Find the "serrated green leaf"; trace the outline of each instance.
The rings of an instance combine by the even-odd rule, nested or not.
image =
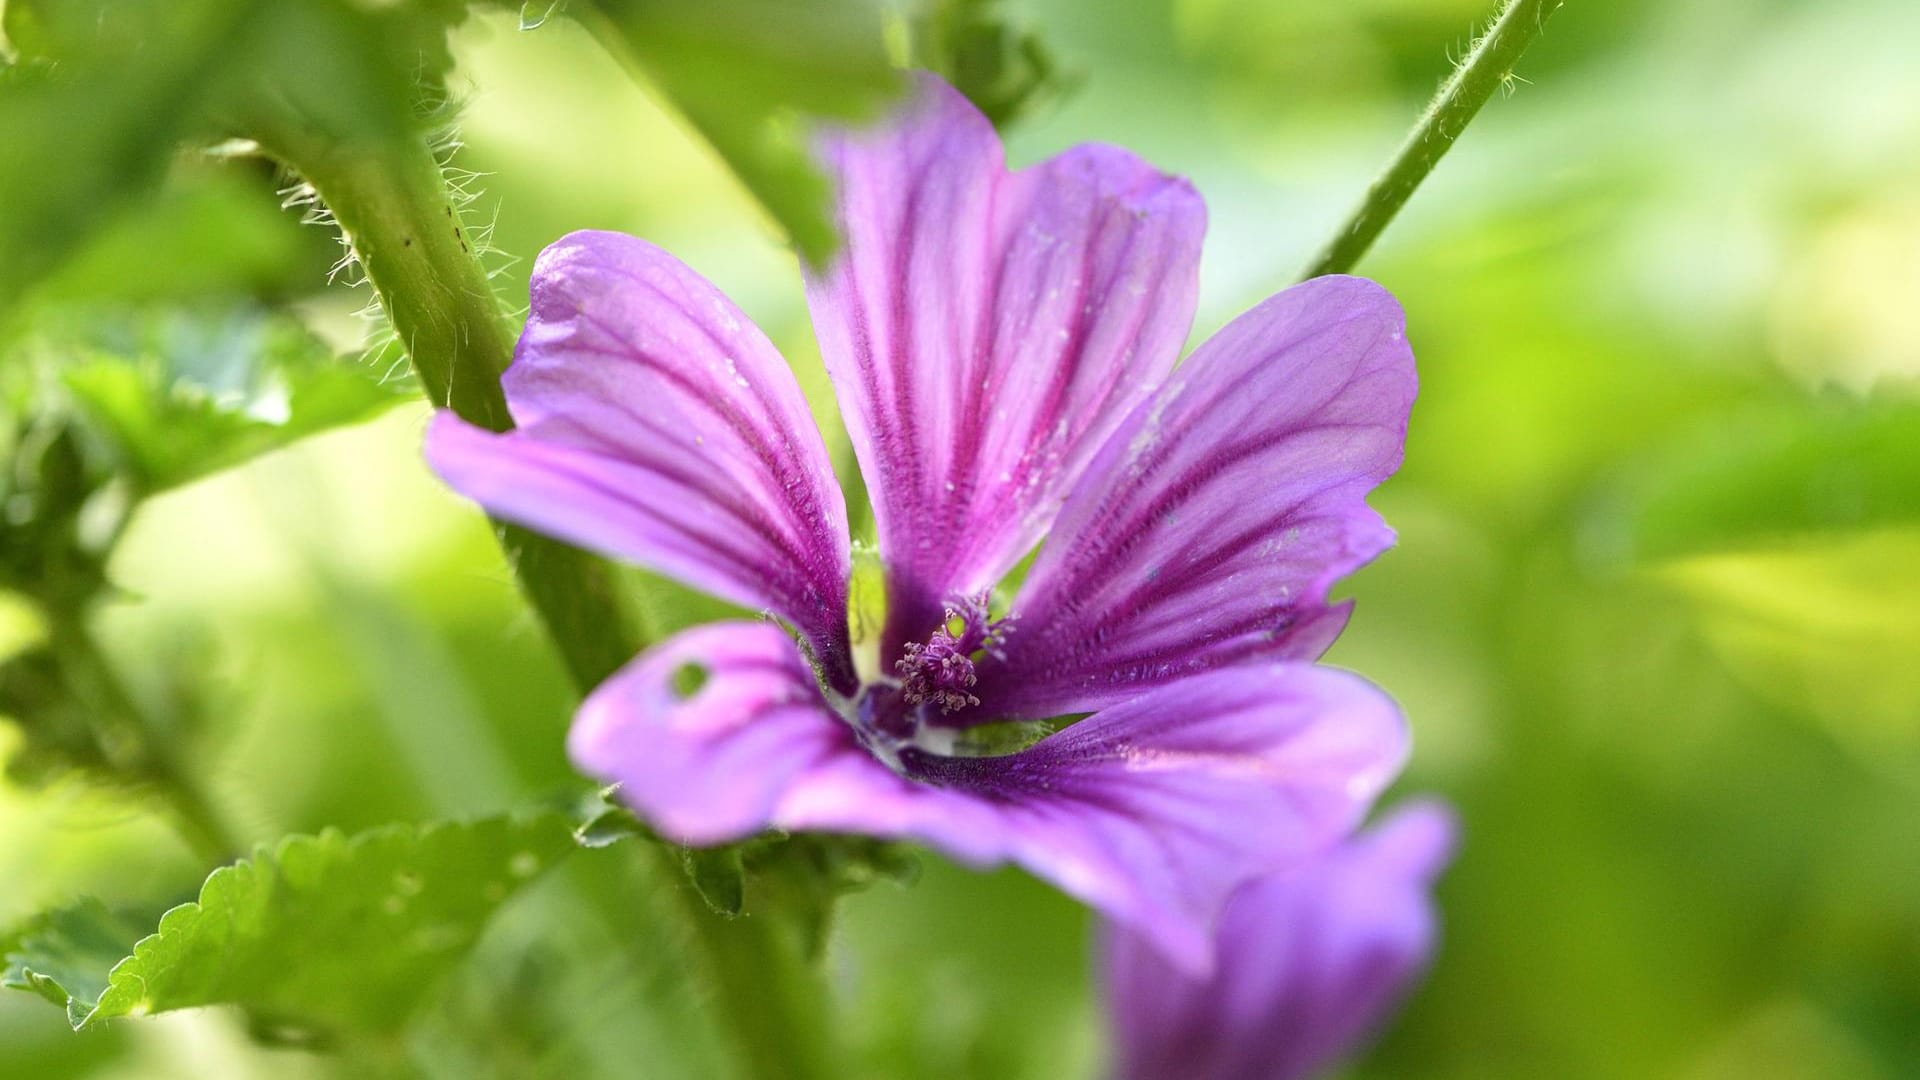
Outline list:
[[[197,901],[174,908],[161,917],[157,931],[140,940],[100,978],[112,934],[96,919],[83,925],[99,932],[58,971],[44,971],[27,987],[44,996],[63,995],[76,1030],[117,1018],[209,1005],[240,1005],[257,1017],[323,1029],[392,1030],[422,1001],[421,989],[462,959],[496,909],[575,847],[566,819],[554,813],[526,819],[493,818],[471,823],[388,827],[350,837],[335,831],[293,837],[208,877]]]
[[[253,313],[238,313],[210,321],[168,318],[123,327],[109,349],[102,348],[94,359],[63,365],[62,381],[84,416],[113,448],[142,495],[164,491],[330,428],[365,420],[409,397],[404,386],[384,382],[368,368],[337,356],[295,321]]]
[[[805,125],[816,120],[859,121],[877,116],[904,88],[903,80],[887,59],[880,6],[866,0],[833,5],[800,5],[781,0],[711,0],[694,6],[661,0],[602,0],[582,18],[672,101],[783,228],[803,258],[816,265],[830,257],[838,242],[831,222],[830,189],[807,152]]]
[[[1659,559],[1706,552],[1751,549],[1801,538],[1920,523],[1920,405],[1875,403],[1810,410],[1799,406],[1722,425],[1649,464],[1629,497],[1628,513],[1634,554],[1644,559]]]
[[[107,972],[131,951],[150,921],[109,909],[98,900],[88,899],[34,918],[0,943],[0,986],[30,991],[69,1011],[69,1021],[78,1025],[85,1011],[107,989]]]

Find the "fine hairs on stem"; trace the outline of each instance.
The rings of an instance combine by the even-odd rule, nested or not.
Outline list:
[[[1325,248],[1312,261],[1302,278],[1350,272],[1498,87],[1512,85],[1514,66],[1564,0],[1506,0],[1503,7],[1473,43],[1401,145],[1399,150]]]

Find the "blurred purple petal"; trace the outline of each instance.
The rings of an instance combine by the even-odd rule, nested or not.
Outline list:
[[[900,771],[888,767],[820,697],[810,670],[779,628],[735,622],[693,630],[665,642],[597,689],[582,710],[569,743],[574,759],[588,774],[620,784],[620,796],[669,837],[693,844],[732,841],[767,827],[917,839],[974,866],[1013,861],[1142,933],[1188,969],[1203,968],[1210,958],[1209,929],[1230,891],[1253,876],[1321,851],[1351,829],[1404,759],[1406,733],[1388,698],[1353,675],[1304,665],[1264,665],[1210,673],[1098,714],[1016,754],[992,758],[942,757],[909,747],[899,750]],[[673,685],[680,672],[698,672],[700,688],[687,694]]]
[[[846,588],[849,560],[844,502],[816,427],[792,373],[763,333],[711,284],[676,259],[644,241],[616,233],[576,232],[545,249],[534,267],[531,315],[503,384],[519,429],[502,435],[481,431],[445,413],[435,419],[426,445],[430,463],[449,484],[499,516],[653,569],[746,607],[771,609],[795,624],[830,668],[846,668]]]
[[[1131,413],[1102,448],[1073,492],[1012,607],[1014,621],[1004,654],[980,665],[980,707],[964,715],[967,720],[1087,712],[1160,684],[1217,666],[1259,659],[1315,659],[1344,625],[1345,610],[1325,606],[1331,584],[1389,547],[1393,535],[1364,497],[1399,466],[1416,380],[1400,307],[1385,290],[1365,279],[1326,276],[1285,290],[1237,319],[1204,344],[1154,396]]]
[[[942,601],[988,589],[1018,562],[1046,530],[1067,490],[1108,431],[1171,367],[1192,323],[1205,207],[1191,187],[1115,147],[1084,145],[1027,170],[1008,174],[992,125],[955,90],[927,77],[906,112],[879,129],[830,138],[824,154],[839,183],[845,251],[833,268],[808,282],[813,319],[874,504],[880,550],[890,572],[889,664],[905,641],[922,639],[939,623]]]
[[[1350,1053],[1385,1020],[1426,965],[1436,934],[1436,916],[1429,891],[1451,857],[1456,829],[1451,813],[1435,803],[1408,806],[1318,863],[1249,884],[1234,895],[1219,925],[1214,973],[1198,980],[1169,964],[1150,942],[1123,928],[1108,929],[1105,973],[1119,1080],[1299,1080],[1319,1073]]]

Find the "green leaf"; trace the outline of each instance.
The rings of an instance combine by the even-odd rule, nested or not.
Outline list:
[[[75,1030],[116,1018],[219,1004],[243,1006],[256,1018],[297,1026],[382,1031],[396,1029],[423,998],[422,989],[464,957],[496,908],[574,848],[567,820],[554,813],[526,819],[493,818],[471,823],[388,827],[349,837],[336,831],[293,837],[208,877],[197,900],[166,912],[156,931],[125,950],[124,926],[106,919],[97,904],[56,919],[52,930],[24,936],[6,982],[64,1002]]]
[[[654,839],[653,832],[629,810],[623,807],[603,802],[591,811],[591,816],[575,830],[575,840],[582,847],[592,849],[604,848],[629,838]],[[602,799],[611,796],[609,791]]]
[[[406,385],[380,379],[369,367],[339,357],[293,319],[243,311],[208,320],[168,317],[116,326],[91,358],[61,365],[63,384],[96,432],[112,446],[121,466],[144,496],[178,486],[319,432],[367,419],[410,396]]]
[[[6,28],[16,48],[33,60],[0,73],[0,173],[0,308],[12,302],[27,286],[54,267],[121,204],[155,186],[200,97],[202,85],[238,19],[239,4],[166,4],[168,19],[143,18],[138,33],[127,33],[120,19],[100,23],[100,47],[70,52],[84,15],[75,4],[45,4],[14,0],[5,6]]]
[[[682,851],[682,865],[694,888],[713,913],[727,918],[737,917],[744,911],[746,882],[740,847],[730,845],[716,848],[687,848]]]
[[[681,867],[695,891],[714,914],[730,918],[746,913],[780,912],[796,922],[811,953],[824,944],[827,917],[836,899],[883,881],[910,885],[919,875],[919,860],[908,845],[860,837],[789,833],[774,831],[736,843],[706,848],[680,848]],[[669,844],[629,810],[610,801],[618,789],[607,789],[587,808],[588,820],[575,831],[575,841],[585,848],[603,848],[633,837],[649,843]]]
[[[926,6],[915,22],[914,49],[916,65],[941,74],[968,98],[998,127],[1004,129],[1030,110],[1072,89],[1078,79],[1063,71],[1040,36],[1009,19],[1002,10],[1001,0],[943,0]]]
[[[1632,549],[1640,558],[1657,559],[1707,552],[1761,548],[1800,538],[1920,523],[1920,405],[1878,403],[1808,409],[1804,404],[1717,426],[1648,466],[1628,499]]]
[[[712,0],[696,5],[657,0],[600,0],[595,11],[580,14],[608,45],[659,88],[712,145],[751,192],[782,226],[803,258],[816,265],[830,257],[836,246],[828,184],[813,164],[805,143],[809,123],[819,120],[858,121],[876,117],[903,89],[903,80],[887,61],[881,7],[867,0],[831,5],[794,4],[786,0]]]
[[[445,33],[467,13],[459,0],[424,0],[366,6],[335,0],[173,0],[165,4],[138,4],[115,0],[8,0],[5,29],[24,60],[0,76],[0,242],[0,308],[60,263],[120,206],[153,190],[177,146],[242,137],[273,143],[277,138],[327,139],[336,144],[414,137],[445,120],[449,99],[443,79],[452,62]]]
[[[34,918],[0,942],[0,986],[31,991],[68,1010],[69,1022],[78,1028],[92,1004],[106,991],[108,971],[122,958],[129,954],[152,919],[111,911],[98,900],[88,899]]]
[[[281,206],[258,159],[196,155],[176,159],[157,195],[122,212],[36,288],[36,304],[203,302],[210,296],[285,296],[311,291],[317,283],[315,268],[338,255],[333,237],[304,225]]]
[[[804,954],[817,959],[824,952],[836,903],[843,897],[884,881],[902,885],[913,883],[919,876],[919,859],[905,844],[854,836],[776,833],[755,838],[739,845],[746,880],[745,910],[752,914],[777,913],[795,929]]]

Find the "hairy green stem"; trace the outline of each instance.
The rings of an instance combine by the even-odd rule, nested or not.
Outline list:
[[[433,401],[472,422],[500,431],[512,426],[498,379],[512,356],[512,335],[433,153],[424,139],[353,146],[288,132],[265,144],[312,184],[345,233]],[[672,848],[650,843],[656,873],[673,887],[745,1073],[752,1078],[804,1080],[833,1076],[824,987],[812,965],[778,929],[779,913],[728,921],[708,911],[685,882]],[[641,644],[606,563],[577,549],[504,524],[499,537],[516,576],[583,694],[631,657]]]
[[[1564,0],[1508,0],[1438,92],[1389,165],[1371,185],[1364,198],[1331,242],[1314,258],[1304,277],[1350,272],[1495,91],[1512,77],[1514,66]]]
[[[431,401],[473,423],[500,432],[513,426],[498,379],[512,357],[513,337],[432,150],[420,139],[354,146],[310,137],[283,139],[271,146],[313,184],[351,242],[354,254],[373,285]],[[606,563],[579,550],[512,525],[499,524],[499,540],[521,586],[548,629],[576,685],[591,688],[633,656],[640,642]]]

